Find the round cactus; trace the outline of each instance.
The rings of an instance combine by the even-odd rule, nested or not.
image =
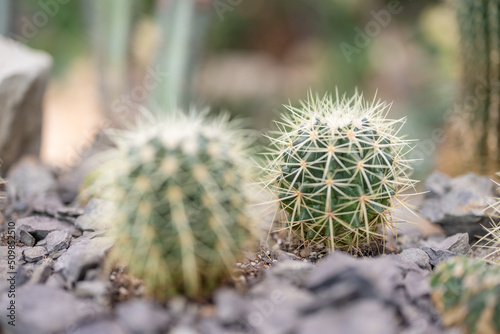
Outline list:
[[[155,124],[144,125],[134,131],[127,131],[116,137],[117,148],[109,153],[114,157],[98,171],[96,183],[102,190],[100,196],[116,203],[116,210],[113,215],[114,231],[116,242],[110,254],[110,260],[119,260],[127,264],[131,274],[143,279],[149,292],[159,299],[178,294],[197,297],[210,293],[219,283],[230,275],[242,250],[253,244],[253,220],[249,210],[252,172],[253,165],[249,148],[249,137],[243,134],[236,123],[228,121],[228,116],[210,120],[202,114],[186,116],[179,113]]]
[[[500,198],[496,198],[494,203],[489,207],[488,215],[490,216],[491,221],[489,226],[483,226],[483,228],[487,233],[479,240],[477,244],[481,247],[489,249],[490,253],[488,254],[487,258],[492,259],[496,259],[500,264]],[[498,187],[500,184],[494,181],[494,182]],[[500,177],[500,172],[496,174]],[[497,192],[500,192],[500,189],[497,189]]]
[[[305,242],[318,243],[325,242],[333,249],[356,251],[362,244],[381,239],[386,228],[393,228],[392,212],[395,205],[404,204],[400,194],[415,184],[407,175],[410,169],[405,155],[410,148],[408,141],[397,136],[405,120],[389,120],[385,118],[390,105],[381,102],[365,103],[361,94],[356,94],[351,98],[327,95],[322,98],[310,96],[308,100],[301,103],[301,108],[286,106],[291,114],[283,116],[283,121],[277,123],[279,129],[276,136],[269,136],[273,147],[268,155],[265,182],[276,198],[279,208],[286,216],[285,229],[298,236]]]
[[[449,326],[459,326],[465,328],[468,333],[488,334],[500,333],[500,268],[496,266],[488,266],[483,262],[463,257],[459,257],[440,264],[431,278],[432,298],[438,310],[441,314],[444,325]]]

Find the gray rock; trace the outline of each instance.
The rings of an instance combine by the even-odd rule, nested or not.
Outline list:
[[[444,240],[438,244],[438,248],[450,251],[451,252],[458,256],[469,256],[472,252],[471,248],[469,244],[469,235],[466,233],[460,233],[449,237]]]
[[[36,262],[42,259],[48,254],[45,248],[40,246],[30,248],[26,248],[23,252],[24,257],[27,262]]]
[[[45,284],[45,285],[56,288],[63,289],[67,286],[66,285],[65,278],[59,273],[53,273],[47,280]]]
[[[84,298],[95,298],[102,301],[108,290],[110,286],[109,282],[98,280],[93,281],[81,281],[76,283],[75,288],[75,292],[74,292],[77,297]]]
[[[50,258],[46,258],[41,261],[40,265],[36,266],[29,280],[30,285],[31,284],[41,284],[45,283],[50,276],[52,272],[52,268],[54,261]]]
[[[171,329],[170,334],[200,334],[200,332],[191,327],[184,325],[180,325]]]
[[[423,249],[415,248],[404,249],[400,254],[397,255],[399,259],[400,259],[405,262],[411,262],[416,264],[421,268],[425,270],[431,270],[430,259],[427,253],[422,250]]]
[[[167,327],[171,324],[172,319],[165,309],[162,308],[149,301],[136,299],[119,305],[117,308],[117,315],[119,323],[129,330],[131,333],[135,334],[150,333],[148,334],[162,333],[166,332]]]
[[[68,248],[71,242],[72,236],[69,230],[61,230],[59,231],[53,231],[49,233],[45,239],[45,247],[50,254],[55,253]]]
[[[287,281],[293,284],[298,286],[302,286],[305,282],[310,273],[315,266],[309,262],[289,260],[285,261],[279,262],[268,270],[266,274],[275,276],[280,279]]]
[[[110,218],[114,209],[114,205],[112,202],[100,199],[92,199],[88,204],[85,209],[84,214],[76,219],[75,226],[81,230],[86,231],[92,231],[105,229],[109,228],[111,220]]]
[[[65,333],[72,334],[130,334],[134,334],[124,328],[117,322],[113,320],[107,319],[105,320],[100,320],[96,322],[81,326],[71,331]],[[149,333],[147,332],[141,332],[144,333]]]
[[[288,282],[279,280],[274,277],[267,278],[258,286],[253,287],[250,293],[252,300],[248,300],[246,305],[247,311],[245,315],[247,325],[258,333],[268,333],[283,334],[293,332],[298,321],[301,321],[301,316],[305,313],[304,306],[314,304],[317,297],[305,289],[301,289],[293,285]]]
[[[16,299],[16,322],[15,333],[34,333],[41,334],[66,333],[74,330],[79,323],[85,321],[90,322],[106,315],[105,309],[96,303],[88,300],[80,300],[71,294],[63,290],[44,285],[34,284],[29,284],[21,287],[17,290]],[[10,301],[5,293],[0,300],[0,304],[2,309],[6,308]],[[4,315],[0,320],[3,328],[10,328],[7,324],[8,319]]]
[[[2,171],[8,170],[11,165],[24,154],[39,154],[41,142],[42,118],[42,102],[48,79],[52,61],[49,55],[41,51],[35,51],[22,44],[0,36],[0,156],[3,160]]]
[[[361,299],[368,298],[386,298],[392,294],[395,286],[401,282],[402,278],[402,274],[400,269],[391,258],[385,257],[360,259],[356,259],[340,253],[334,253],[316,267],[307,280],[306,286],[322,300],[326,303],[335,303],[336,301]],[[318,306],[322,303],[318,302]]]
[[[216,308],[216,312],[217,316],[223,324],[235,324],[241,322],[244,318],[244,316],[247,312],[247,302],[239,293],[232,289],[226,289],[218,289],[214,295],[214,299]]]
[[[403,281],[406,289],[406,292],[412,301],[413,301],[426,296],[430,296],[431,290],[429,279],[429,275],[425,275],[421,272],[409,271],[406,275]]]
[[[74,226],[68,223],[64,222],[58,220],[53,218],[36,216],[31,216],[33,217],[22,218],[17,221],[16,228],[16,237],[20,240],[20,231],[24,230],[32,235],[35,239],[40,240],[45,239],[50,232],[57,231],[62,231],[66,230],[70,232],[74,237],[80,236],[81,232],[77,230]]]
[[[420,210],[422,214],[432,222],[439,224],[449,236],[458,233],[468,233],[472,236],[480,235],[484,235],[485,231],[480,225],[491,226],[491,221],[487,213],[488,207],[494,202],[495,190],[493,182],[488,178],[471,173],[452,179],[438,172],[434,172],[428,179],[426,183],[426,193]]]
[[[385,305],[374,301],[364,301],[355,303],[341,309],[326,309],[307,317],[299,322],[297,322],[296,334],[309,334],[352,333],[375,334],[394,334],[399,333],[398,327],[396,321],[396,314],[389,308]]]
[[[35,244],[35,238],[28,232],[24,229],[22,227],[19,231],[20,238],[19,239],[20,242],[29,247],[33,247]]]
[[[436,198],[444,196],[448,192],[449,192],[452,186],[452,178],[438,171],[434,171],[433,173],[428,176],[425,185],[424,192],[427,193],[427,198]]]
[[[434,267],[438,265],[440,263],[446,260],[455,256],[455,254],[449,251],[435,248],[426,247],[422,247],[422,250],[427,253],[428,257],[429,255],[429,260],[430,264]]]
[[[16,209],[20,209],[24,206],[31,208],[35,211],[40,212],[51,211],[55,212],[62,204],[57,193],[57,183],[53,171],[47,166],[43,164],[34,156],[24,156],[21,160],[12,166],[7,175],[7,185],[8,195],[12,202],[21,202],[22,206]]]
[[[68,287],[72,287],[73,284],[85,276],[85,272],[89,269],[98,267],[101,265],[106,253],[113,245],[113,239],[109,237],[97,237],[92,239],[85,239],[81,241],[75,240],[65,253],[60,256],[57,260],[54,267],[54,271],[61,274],[66,280]]]

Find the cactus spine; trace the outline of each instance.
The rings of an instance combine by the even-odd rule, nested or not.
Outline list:
[[[148,290],[152,295],[160,299],[179,294],[196,297],[208,294],[224,279],[228,278],[241,251],[252,244],[253,220],[248,209],[250,201],[249,195],[252,166],[248,137],[241,132],[236,123],[228,121],[228,116],[209,121],[205,116],[175,114],[167,119],[123,134],[117,138],[118,149],[111,152],[113,159],[99,171],[97,182],[103,190],[102,197],[113,200],[117,205],[113,218],[116,241],[110,255],[110,260],[120,260],[127,264],[132,274],[143,279]]]
[[[431,278],[432,298],[437,308],[440,312],[445,326],[459,326],[465,328],[467,333],[488,334],[500,333],[500,268],[496,266],[488,266],[482,262],[463,257],[459,257],[440,264]]]
[[[382,239],[385,228],[393,228],[393,205],[404,204],[400,193],[414,185],[414,181],[408,178],[409,166],[404,154],[410,149],[409,142],[397,136],[405,120],[390,120],[385,118],[390,106],[379,101],[366,103],[361,95],[357,93],[351,98],[327,95],[322,98],[310,96],[307,101],[303,101],[301,108],[286,106],[290,114],[277,123],[279,129],[275,137],[269,137],[273,148],[267,158],[265,184],[273,193],[280,210],[287,218],[284,224],[290,235],[295,234],[305,242],[317,243],[326,242],[330,248],[351,251],[357,251],[361,245]]]
[[[498,171],[500,167],[500,35],[500,0],[456,0],[457,18],[460,36],[460,45],[462,60],[462,76],[455,108],[455,114],[450,126],[451,140],[448,144],[451,152],[443,155],[449,164],[454,164],[448,168],[458,174],[472,170],[487,174]],[[456,155],[457,148],[460,152],[458,158],[462,161],[450,161],[449,156]]]
[[[487,255],[486,259],[496,259],[500,265],[500,198],[496,198],[496,202],[491,205],[489,213],[490,218],[491,222],[490,226],[483,226],[483,228],[486,232],[486,235],[481,238],[478,243],[481,247],[489,249],[491,252]],[[496,174],[500,177],[500,172]],[[500,184],[495,182],[498,187]]]

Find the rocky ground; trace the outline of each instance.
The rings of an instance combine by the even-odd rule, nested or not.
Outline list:
[[[356,258],[339,252],[329,254],[324,246],[306,251],[295,250],[274,234],[271,246],[263,246],[258,253],[247,253],[243,261],[235,265],[234,279],[216,291],[210,300],[193,301],[178,297],[161,304],[145,298],[142,281],[127,274],[126,269],[117,267],[104,275],[102,269],[105,254],[113,246],[113,239],[105,234],[107,227],[103,222],[109,203],[93,198],[84,209],[74,205],[77,187],[86,171],[74,170],[63,173],[40,164],[33,158],[26,158],[11,169],[7,177],[9,200],[3,203],[0,219],[0,263],[1,317],[2,333],[110,333],[242,334],[377,333],[462,333],[456,329],[444,329],[431,301],[429,279],[434,267],[443,260],[458,255],[484,256],[484,252],[470,248],[469,234],[459,232],[482,233],[477,224],[489,222],[484,217],[484,207],[490,202],[493,191],[486,179],[471,174],[460,179],[450,179],[440,174],[431,175],[421,212],[451,233],[425,236],[415,228],[403,230],[398,239],[390,240],[390,250],[383,255]],[[16,250],[15,298],[16,327],[9,326],[6,310],[12,298],[8,298],[9,282],[7,229],[10,221],[15,222]],[[460,223],[460,229],[453,225],[454,221]]]

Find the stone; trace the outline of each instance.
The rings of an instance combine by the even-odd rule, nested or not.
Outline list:
[[[113,320],[109,319],[100,320],[99,321],[84,325],[75,329],[74,331],[66,332],[64,333],[73,334],[101,334],[99,333],[106,334],[134,334],[125,328],[117,322]],[[145,331],[143,333],[150,333]]]
[[[33,50],[22,44],[0,36],[0,156],[3,160],[2,171],[8,170],[12,164],[24,154],[33,154],[38,155],[40,151],[42,127],[42,104],[52,62],[51,57],[45,52]]]
[[[55,175],[49,167],[43,164],[35,156],[29,155],[19,160],[9,171],[7,175],[8,182],[7,187],[9,193],[14,194],[14,197],[19,199],[28,200],[38,197],[44,194],[55,193],[57,192],[57,181]]]
[[[214,295],[214,299],[216,310],[217,316],[223,324],[235,324],[242,321],[244,318],[244,316],[247,312],[247,303],[243,297],[239,293],[232,289],[225,288],[217,290]]]
[[[171,334],[200,334],[200,332],[192,328],[185,325],[180,325],[173,328],[168,332]]]
[[[27,284],[17,289],[16,298],[16,322],[15,333],[34,333],[41,334],[66,333],[70,332],[76,328],[77,324],[83,321],[92,322],[107,314],[104,308],[95,302],[88,300],[80,300],[70,293],[63,290],[45,285],[35,284]],[[11,300],[4,294],[0,300],[1,309],[6,309]],[[10,328],[7,324],[8,318],[4,316],[0,320],[3,328]]]
[[[454,235],[447,238],[438,244],[438,248],[450,251],[451,252],[458,256],[469,256],[472,252],[471,248],[469,244],[469,235],[466,233],[459,233]]]
[[[426,191],[420,212],[433,223],[439,224],[448,235],[453,235],[459,233],[468,233],[472,236],[483,236],[485,232],[482,226],[491,226],[491,222],[487,211],[490,205],[494,203],[495,190],[494,183],[487,177],[481,176],[471,173],[451,179],[443,174],[435,172],[428,179],[426,183]]]
[[[45,248],[40,246],[30,248],[26,248],[23,252],[24,257],[27,262],[36,262],[42,259],[48,254]]]
[[[411,262],[416,264],[421,268],[425,270],[431,270],[430,259],[427,253],[422,250],[423,249],[415,248],[410,248],[404,250],[399,254],[397,256],[401,261],[406,262]]]
[[[25,245],[29,247],[33,247],[34,246],[36,241],[34,237],[28,232],[24,229],[23,228],[19,230],[19,234],[20,236],[19,241]]]
[[[155,304],[153,302],[140,299],[135,299],[125,303],[119,304],[116,311],[119,323],[133,334],[148,333],[154,334],[158,332],[158,334],[167,332],[167,329],[173,320],[166,310]]]
[[[407,294],[411,300],[416,300],[426,296],[430,296],[431,290],[428,274],[424,276],[422,272],[409,271],[404,278],[403,282],[404,282]]]
[[[30,278],[28,283],[33,284],[42,284],[46,282],[50,276],[52,272],[52,268],[53,266],[54,260],[50,258],[46,258],[41,261],[40,265],[36,266]]]
[[[305,282],[310,273],[315,266],[309,262],[302,261],[286,260],[288,261],[279,262],[268,270],[266,274],[275,276],[280,279],[287,281],[293,284],[298,286],[302,286]]]
[[[56,219],[48,217],[36,216],[30,216],[32,217],[22,218],[17,221],[16,228],[16,238],[20,239],[20,231],[24,230],[32,235],[36,240],[40,240],[45,239],[50,232],[57,231],[62,231],[66,230],[70,232],[72,236],[77,237],[81,235],[81,232],[77,230],[74,226],[68,223],[60,221]]]
[[[21,160],[12,166],[7,175],[7,187],[8,195],[12,202],[19,202],[26,203],[26,207],[31,209],[35,212],[56,211],[57,208],[63,205],[57,193],[57,182],[53,170],[49,167],[43,164],[35,156],[24,156]]]
[[[385,305],[374,301],[362,301],[349,305],[348,307],[336,309],[326,309],[306,317],[296,324],[296,334],[304,334],[355,333],[386,334],[393,334],[400,333],[396,321],[396,313]]]
[[[434,267],[438,265],[440,263],[455,256],[455,254],[449,251],[435,248],[426,247],[422,247],[422,250],[427,253],[428,257],[429,255],[429,260],[430,264]]]
[[[424,189],[424,193],[426,193],[428,198],[437,198],[444,195],[449,191],[452,186],[452,178],[443,173],[436,171],[432,172],[427,178]]]
[[[284,334],[293,332],[299,320],[303,314],[307,312],[304,307],[315,303],[317,297],[307,290],[298,287],[286,281],[279,280],[275,277],[269,277],[258,285],[252,288],[250,292],[251,300],[247,300],[245,317],[247,325],[256,330],[257,333],[267,333]]]
[[[72,287],[74,283],[78,281],[85,276],[86,271],[93,268],[100,267],[106,253],[113,246],[113,238],[109,237],[98,237],[91,239],[85,239],[81,241],[75,240],[65,253],[58,258],[54,266],[54,271],[61,274],[66,280],[68,287]]]
[[[50,254],[55,253],[68,248],[72,239],[72,236],[69,230],[62,230],[60,231],[53,231],[49,233],[45,239],[45,248]]]
[[[402,281],[402,274],[400,269],[392,259],[387,257],[356,259],[341,253],[334,253],[318,265],[316,269],[310,275],[306,283],[306,287],[318,296],[318,308],[321,304],[320,299],[327,303],[333,303],[344,300],[352,300],[370,298],[387,298],[393,293],[395,285]]]
[[[104,300],[104,297],[108,291],[110,287],[110,283],[100,280],[96,280],[92,281],[81,281],[76,283],[75,288],[75,295],[80,298],[94,298],[97,300]]]
[[[84,214],[77,218],[75,222],[75,226],[81,230],[86,231],[92,231],[101,230],[109,228],[111,220],[111,216],[114,209],[114,204],[110,201],[99,199],[91,199],[85,209]]]

